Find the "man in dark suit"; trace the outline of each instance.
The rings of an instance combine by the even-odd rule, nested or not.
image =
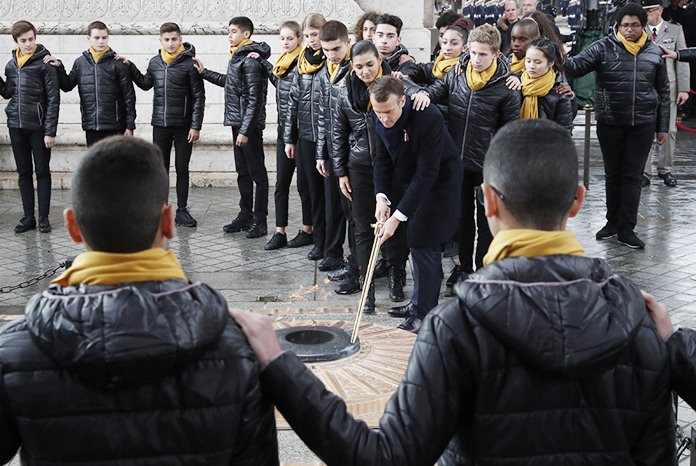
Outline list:
[[[439,110],[434,106],[418,112],[411,110],[411,101],[404,93],[404,87],[398,79],[388,76],[377,79],[370,87],[370,101],[375,114],[375,129],[378,136],[377,147],[374,163],[374,181],[377,205],[375,216],[378,221],[385,222],[380,234],[382,241],[388,240],[402,223],[408,221],[407,240],[412,258],[414,286],[411,313],[399,327],[417,333],[425,316],[437,304],[443,274],[440,259],[440,245],[452,237],[457,228],[458,223],[462,169],[456,145],[450,136]]]

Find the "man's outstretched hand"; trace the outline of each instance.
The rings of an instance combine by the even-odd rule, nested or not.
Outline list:
[[[256,314],[246,311],[230,308],[229,313],[240,326],[255,354],[262,369],[279,356],[282,352],[275,332],[273,328],[271,319],[266,316]]]

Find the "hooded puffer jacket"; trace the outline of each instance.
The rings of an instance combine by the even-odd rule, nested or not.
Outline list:
[[[43,62],[44,57],[51,54],[43,45],[37,44],[34,54],[29,59],[22,68],[19,67],[16,58],[16,50],[12,51],[13,57],[7,64],[5,68],[6,83],[0,79],[0,96],[10,100],[5,109],[8,127],[36,131],[41,131],[47,136],[56,136],[60,102],[60,92],[58,75],[55,67]]]
[[[474,91],[468,86],[465,72],[457,74],[454,67],[444,77],[425,88],[435,103],[448,105],[448,128],[455,142],[459,147],[465,170],[482,173],[483,162],[491,140],[497,131],[507,122],[519,119],[521,103],[519,92],[508,89],[505,82],[510,73],[506,60],[502,56],[497,59],[497,68],[495,74],[481,90]],[[468,53],[460,57],[461,69],[465,71],[470,58]]]
[[[154,88],[152,126],[180,128],[201,129],[203,120],[205,105],[205,92],[203,80],[194,66],[195,47],[188,43],[184,43],[185,50],[176,57],[170,65],[165,64],[159,53],[150,60],[145,75],[141,74],[135,65],[130,61],[130,69],[133,82],[144,91]]]
[[[328,70],[328,66],[325,65],[319,72],[320,101],[321,103],[318,118],[316,156],[316,160],[324,160],[329,157],[333,157],[333,150],[332,130],[334,123],[334,112],[339,101],[339,96],[341,89],[346,86],[343,81],[349,74],[351,67],[350,60],[343,60],[332,83]]]
[[[674,424],[670,401],[668,354],[646,310],[642,296],[636,284],[614,274],[606,262],[599,259],[562,255],[531,258],[520,257],[501,260],[480,270],[455,288],[457,298],[435,308],[424,321],[399,388],[388,402],[377,431],[348,416],[344,402],[324,388],[321,383],[292,353],[285,353],[261,372],[263,389],[303,441],[329,465],[424,465],[531,466],[572,465],[615,466],[636,465],[667,466],[676,464]]]
[[[296,144],[298,139],[314,142],[318,142],[318,120],[321,109],[321,88],[319,82],[320,75],[325,65],[317,71],[313,73],[301,74],[296,68],[293,74],[293,81],[289,95],[289,110],[288,117],[285,122],[284,135],[284,142],[287,144]]]
[[[268,80],[262,64],[255,59],[248,58],[248,54],[254,52],[264,59],[270,57],[270,47],[265,43],[254,42],[238,49],[229,61],[226,75],[206,69],[202,74],[202,78],[225,89],[225,108],[224,125],[239,128],[240,133],[246,135],[264,130],[266,122],[266,107]]]
[[[409,56],[409,51],[403,45],[399,44],[391,56],[385,60],[391,70],[396,71],[402,71],[402,66],[406,65],[408,63],[413,63],[412,61],[408,61],[404,63],[404,65],[400,64],[402,56]]]
[[[135,93],[128,66],[119,60],[115,60],[116,52],[112,50],[107,51],[96,64],[91,54],[88,50],[75,60],[69,76],[62,65],[58,69],[61,90],[68,92],[77,86],[80,97],[80,106],[82,118],[82,128],[86,131],[122,131],[126,129],[134,130],[136,114],[135,101]]]
[[[277,465],[278,457],[273,408],[261,394],[257,361],[237,324],[228,317],[226,299],[205,284],[171,281],[112,286],[51,287],[48,291],[33,297],[27,305],[24,317],[7,325],[0,332],[0,462],[7,463],[21,447],[22,465],[153,465],[157,464],[178,465]]]
[[[557,72],[555,85],[546,96],[538,97],[539,109],[539,117],[554,121],[572,132],[574,119],[577,112],[577,106],[573,104],[575,100],[561,94],[557,90],[557,86],[564,82],[564,76]]]
[[[566,76],[573,78],[582,76],[592,71],[596,71],[595,101],[596,118],[599,123],[618,126],[633,126],[645,124],[654,124],[657,132],[669,132],[670,92],[667,71],[661,50],[651,41],[647,41],[636,56],[630,54],[614,33],[595,42],[575,56],[569,58],[564,65]]]

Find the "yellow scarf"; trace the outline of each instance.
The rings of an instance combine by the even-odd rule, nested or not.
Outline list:
[[[537,78],[531,78],[525,70],[521,77],[523,100],[520,113],[520,119],[539,119],[538,101],[538,97],[546,96],[555,84],[556,78],[556,74],[551,67],[545,74]]]
[[[347,49],[346,55],[342,61],[337,64],[333,64],[330,60],[326,60],[327,68],[330,78],[330,82],[333,84],[336,77],[341,67],[343,60],[351,60],[350,59],[350,54],[351,50],[350,45]]]
[[[296,49],[290,52],[284,52],[279,56],[274,65],[273,70],[273,74],[277,77],[281,77],[285,75],[288,69],[292,64],[299,54],[301,50],[301,47],[296,47]]]
[[[617,32],[617,36],[623,44],[627,51],[633,55],[636,56],[642,47],[646,44],[648,36],[644,29],[641,36],[637,42],[633,42],[629,41],[619,32]]]
[[[168,52],[165,48],[161,48],[161,56],[162,60],[167,64],[165,65],[171,65],[171,64],[177,56],[183,52],[184,52],[185,48],[183,44],[182,43],[179,47],[173,54]]]
[[[432,71],[432,75],[437,79],[441,79],[451,68],[453,66],[459,61],[459,57],[449,59],[445,59],[443,54],[444,53],[440,52],[434,63]]]
[[[515,74],[519,74],[523,72],[525,69],[525,59],[521,59],[517,58],[513,53],[512,58],[510,65],[510,68],[511,72]]]
[[[135,253],[122,254],[91,251],[80,254],[74,261],[71,267],[51,283],[63,286],[73,286],[81,284],[94,285],[112,285],[136,282],[153,281],[178,280],[188,282],[187,278],[173,253],[160,248],[154,248]]]
[[[33,55],[36,50],[37,47],[35,46],[31,53],[26,55],[23,55],[19,47],[17,49],[16,53],[16,57],[19,69],[20,68],[22,68],[28,61]]]
[[[475,71],[470,62],[467,66],[466,73],[466,79],[469,86],[473,91],[477,91],[481,89],[488,83],[495,73],[497,69],[497,59],[494,59],[490,66],[485,70],[481,72]]]
[[[297,67],[300,74],[312,74],[316,72],[321,69],[324,64],[324,61],[318,64],[314,65],[308,62],[305,56],[305,51],[308,46],[304,45],[302,48],[299,55],[298,63]],[[313,56],[319,56],[324,52],[320,49],[313,53]]]
[[[92,56],[95,63],[98,63],[101,57],[109,51],[112,50],[108,46],[104,51],[100,52],[96,52],[91,46],[89,50]]]
[[[530,257],[562,254],[578,256],[584,256],[584,249],[573,232],[567,230],[561,231],[546,231],[530,229],[513,229],[498,232],[493,239],[483,260],[485,266],[495,261],[511,257]]]
[[[250,39],[244,39],[243,41],[239,43],[236,47],[230,47],[229,54],[230,52],[230,59],[232,59],[232,58],[236,52],[236,51],[245,46],[248,45],[252,44],[254,42]]]

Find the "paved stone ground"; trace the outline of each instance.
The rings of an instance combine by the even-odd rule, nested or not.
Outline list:
[[[279,319],[330,319],[351,320],[359,295],[340,296],[332,292],[333,287],[306,257],[309,248],[263,251],[266,238],[250,240],[240,234],[225,235],[220,228],[237,213],[238,196],[234,188],[193,188],[190,197],[190,207],[200,226],[195,229],[178,228],[177,237],[170,244],[191,279],[206,281],[219,289],[234,306],[273,314]],[[694,244],[696,224],[696,165],[692,155],[696,152],[696,135],[680,132],[674,172],[679,179],[679,188],[667,188],[657,177],[643,193],[637,232],[646,242],[646,251],[631,250],[613,241],[596,242],[593,234],[604,225],[604,201],[603,174],[598,148],[593,143],[590,184],[586,205],[576,219],[571,220],[569,227],[577,233],[588,255],[604,258],[620,273],[630,277],[669,306],[675,324],[696,327],[696,248]],[[52,234],[29,233],[16,236],[12,230],[21,213],[18,191],[0,191],[0,286],[16,284],[54,267],[68,257],[81,253],[81,247],[72,244],[62,226],[61,211],[70,201],[70,191],[54,191],[51,218],[55,229]],[[3,295],[0,301],[0,319],[10,320],[21,314],[27,297],[47,286],[46,280],[34,286]],[[281,460],[290,463],[311,463],[317,460],[291,432],[280,432]],[[377,295],[379,311],[375,316],[366,316],[366,321],[390,325],[398,324],[384,313],[389,306],[385,283],[378,282]],[[679,409],[679,423],[687,432],[696,422],[696,413],[681,403]],[[295,193],[292,202],[290,235],[294,235],[299,223],[299,202]],[[447,275],[452,265],[445,259],[443,267]],[[682,457],[682,465],[688,464],[686,457]],[[410,294],[410,277],[406,289]]]

